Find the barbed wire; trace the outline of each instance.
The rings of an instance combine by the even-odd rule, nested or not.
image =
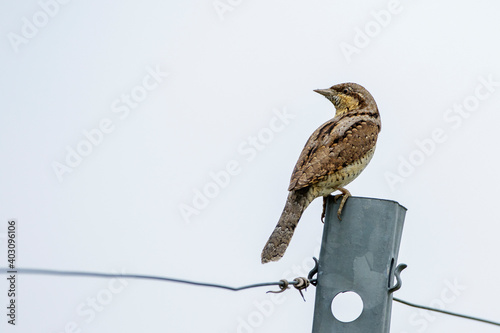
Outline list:
[[[295,287],[300,292],[303,298],[301,290],[306,288],[310,284],[315,285],[316,279],[312,279],[311,273],[307,278],[297,278],[291,281],[283,280],[276,282],[266,282],[234,287],[220,284],[200,282],[174,278],[151,275],[114,273],[108,273],[77,271],[58,270],[30,268],[19,268],[14,271],[6,268],[0,268],[0,273],[18,273],[32,275],[72,276],[77,277],[118,278],[127,278],[153,280],[178,283],[206,287],[218,288],[233,291],[239,291],[253,288],[269,286],[280,286],[280,291],[267,291],[277,293],[285,291],[290,284]],[[416,304],[394,297],[393,300],[400,303],[408,306],[431,311],[493,325],[500,326],[500,322],[497,322],[476,317]]]

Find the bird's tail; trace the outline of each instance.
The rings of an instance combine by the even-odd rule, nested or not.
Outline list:
[[[284,254],[290,242],[296,227],[302,214],[312,200],[308,195],[307,191],[297,190],[299,191],[290,191],[285,206],[278,223],[264,247],[261,256],[261,261],[263,264],[271,261],[278,261]]]

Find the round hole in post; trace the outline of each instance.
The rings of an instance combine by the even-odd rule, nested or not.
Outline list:
[[[361,314],[363,310],[363,302],[361,298],[358,294],[353,291],[345,291],[337,294],[333,299],[331,305],[331,311],[334,317],[338,320],[346,323],[351,322],[357,319]]]

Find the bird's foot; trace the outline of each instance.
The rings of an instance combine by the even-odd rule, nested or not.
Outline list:
[[[329,196],[323,196],[323,205],[321,217],[321,222],[324,223],[324,219],[326,215],[326,206],[327,200]]]
[[[340,204],[339,208],[337,212],[338,219],[341,221],[341,214],[344,206],[347,200],[351,195],[349,191],[346,189],[342,188],[338,188],[338,190],[343,194],[341,194],[334,196],[334,201],[335,203],[338,198],[342,197],[342,200]]]

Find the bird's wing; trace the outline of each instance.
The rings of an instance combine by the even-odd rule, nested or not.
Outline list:
[[[380,130],[379,125],[374,120],[371,115],[362,114],[360,115],[345,115],[337,116],[324,124],[313,133],[307,142],[300,156],[292,174],[288,191],[297,190],[309,186],[327,178],[327,176],[339,170],[361,158],[371,149],[375,147],[378,134]]]

